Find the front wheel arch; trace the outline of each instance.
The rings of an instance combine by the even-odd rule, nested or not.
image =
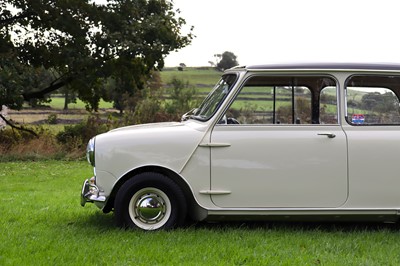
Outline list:
[[[109,198],[104,208],[102,209],[104,213],[108,213],[113,210],[116,196],[121,187],[128,181],[135,178],[141,174],[149,172],[161,174],[175,182],[180,188],[183,192],[187,201],[189,214],[194,220],[200,220],[204,219],[205,215],[203,214],[200,219],[194,218],[198,215],[194,213],[203,212],[203,208],[198,205],[194,197],[193,193],[191,189],[187,183],[180,175],[173,171],[169,169],[161,167],[155,166],[145,166],[131,171],[120,178],[114,186],[111,193]]]
[[[130,179],[123,184],[116,194],[114,205],[116,221],[118,226],[132,228],[137,228],[145,230],[170,229],[183,224],[186,218],[187,210],[187,203],[183,192],[175,182],[164,175],[153,172],[144,172]]]

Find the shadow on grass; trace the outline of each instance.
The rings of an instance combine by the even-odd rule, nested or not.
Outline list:
[[[104,231],[117,230],[119,229],[115,224],[114,216],[112,212],[107,214],[102,213],[104,212],[98,211],[94,211],[96,212],[85,213],[87,214],[83,213],[81,215],[74,217],[76,220],[68,224],[71,225],[77,228],[85,230]]]
[[[180,228],[184,230],[206,230],[215,231],[238,230],[264,230],[285,231],[300,232],[305,231],[336,232],[366,232],[387,231],[400,232],[400,223],[366,222],[284,222],[276,221],[272,222],[258,221],[225,221],[215,222],[203,221],[201,222],[187,222],[186,225]],[[70,223],[74,226],[84,230],[90,228],[91,230],[102,231],[125,230],[116,226],[114,214],[113,212],[105,214],[100,211],[95,211],[90,213],[82,213],[81,217],[76,217],[76,221]]]
[[[233,222],[227,222],[200,222],[187,225],[185,228],[213,230],[218,231],[242,229],[247,230],[263,230],[286,231],[291,231],[295,232],[308,231],[333,232],[366,232],[387,231],[400,232],[400,224],[372,222],[262,222],[258,221],[256,222],[252,221],[240,222],[237,221]]]

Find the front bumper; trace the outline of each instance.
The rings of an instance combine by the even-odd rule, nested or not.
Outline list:
[[[88,179],[84,181],[82,188],[81,195],[81,206],[86,206],[84,205],[88,202],[94,203],[92,202],[99,203],[105,203],[106,199],[105,195],[104,197],[99,195],[100,191],[98,187],[92,182],[93,178],[92,179]]]

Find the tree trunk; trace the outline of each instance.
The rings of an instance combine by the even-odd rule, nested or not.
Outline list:
[[[67,110],[68,110],[69,97],[69,93],[67,89],[65,93],[65,95],[64,108],[62,109]]]

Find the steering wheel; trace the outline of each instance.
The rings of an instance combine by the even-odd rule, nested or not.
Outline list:
[[[238,120],[232,117],[228,118],[227,119],[227,124],[240,124]]]
[[[238,120],[232,117],[230,117],[228,118],[225,114],[222,119],[217,123],[220,124],[226,124],[224,125],[231,124],[240,124]]]
[[[226,126],[227,122],[227,117],[225,114],[218,123],[219,124],[225,124]]]

